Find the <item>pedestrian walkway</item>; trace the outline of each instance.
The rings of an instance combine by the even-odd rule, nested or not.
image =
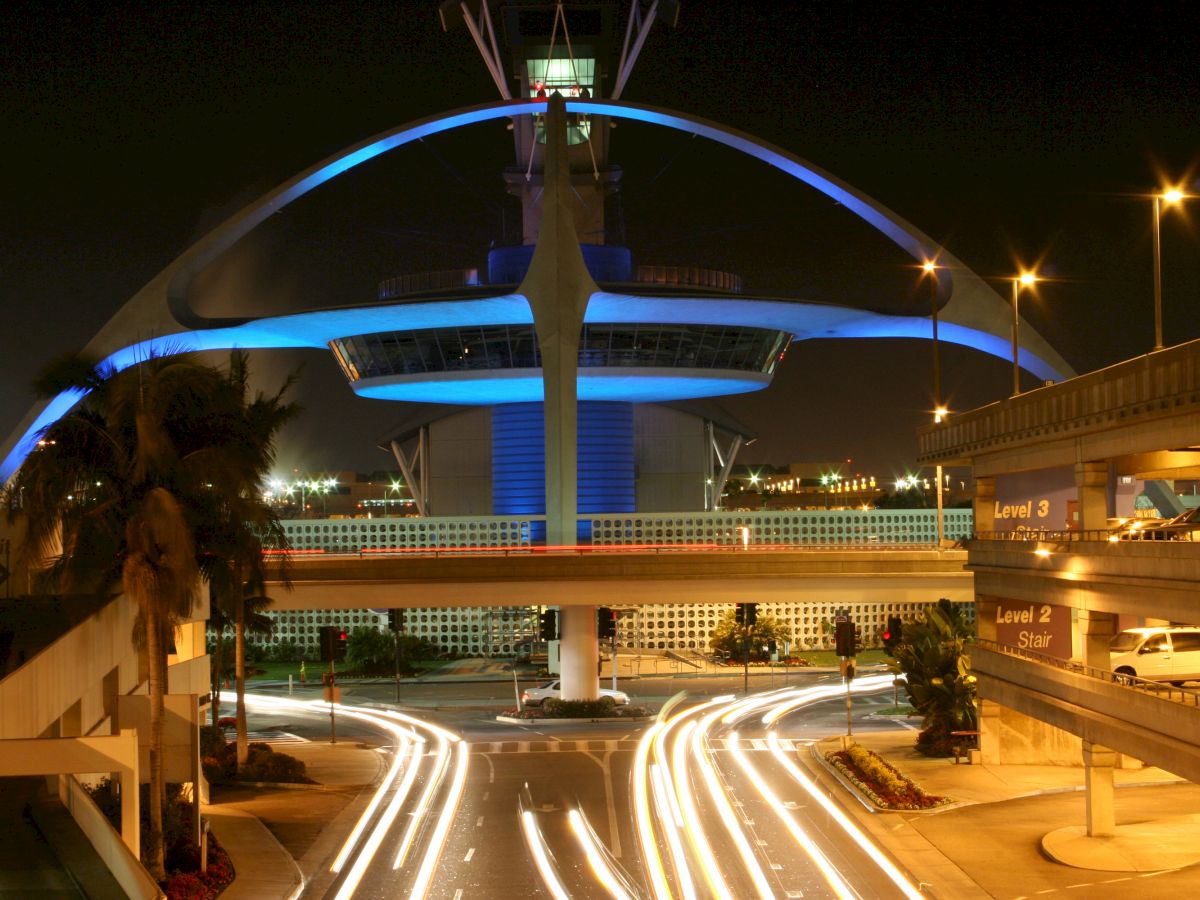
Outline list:
[[[856,734],[855,741],[878,754],[929,793],[950,798],[950,805],[926,812],[874,812],[856,797],[848,805],[858,820],[923,886],[923,891],[935,897],[1020,897],[1072,891],[1071,896],[1106,897],[1200,895],[1200,824],[1191,812],[1200,796],[1200,787],[1154,768],[1116,769],[1118,836],[1084,839],[1083,768],[1067,766],[955,764],[951,759],[932,759],[916,753],[912,730]],[[1052,856],[1044,845],[1048,834],[1059,834],[1060,846],[1072,840],[1077,845]],[[816,743],[812,751],[815,757],[841,747],[840,737]],[[1139,881],[1135,873],[1155,875],[1154,882]],[[821,778],[827,786],[834,780],[825,772]],[[1053,830],[1074,818],[1076,824]]]
[[[217,788],[218,793],[230,793],[238,800],[202,805],[202,815],[209,820],[211,829],[230,857],[238,877],[222,895],[222,900],[284,900],[298,895],[305,885],[326,875],[322,869],[344,835],[343,829],[329,828],[331,818],[355,804],[360,794],[378,779],[384,764],[379,752],[351,740],[335,744],[320,742],[289,743],[283,751],[305,763],[306,773],[317,785],[270,785],[253,788]],[[344,797],[313,797],[315,793],[329,794],[339,791]],[[270,822],[283,838],[283,842],[264,824]]]

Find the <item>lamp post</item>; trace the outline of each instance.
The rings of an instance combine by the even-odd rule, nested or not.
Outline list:
[[[1019,295],[1021,287],[1030,287],[1039,280],[1033,272],[1027,271],[1012,279],[1012,307],[1013,311],[1012,328],[1013,395],[1014,396],[1020,395],[1019,343],[1018,339],[1019,325]]]
[[[940,357],[938,337],[938,299],[937,264],[932,261],[926,261],[921,268],[929,276],[930,286],[933,353],[933,376],[934,422],[939,425],[943,420],[946,413],[942,403],[940,384]],[[936,466],[937,482],[937,502],[936,535],[939,551],[944,537],[944,521],[942,479],[942,467],[940,463]]]
[[[1181,190],[1174,188],[1153,195],[1153,265],[1154,287],[1155,339],[1153,351],[1163,350],[1162,298],[1161,293],[1161,247],[1160,226],[1162,207],[1164,203],[1169,206],[1180,202],[1186,197]]]

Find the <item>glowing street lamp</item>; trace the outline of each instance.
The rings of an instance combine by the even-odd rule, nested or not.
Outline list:
[[[1155,335],[1154,352],[1163,349],[1162,299],[1161,292],[1161,249],[1160,226],[1162,208],[1164,204],[1169,206],[1181,203],[1188,196],[1176,187],[1153,195],[1153,256]]]
[[[1018,340],[1019,324],[1019,295],[1021,287],[1030,287],[1039,280],[1035,273],[1027,271],[1020,274],[1012,279],[1012,307],[1013,311],[1012,328],[1013,395],[1020,395],[1019,344]]]
[[[942,408],[940,381],[940,358],[938,334],[938,280],[937,271],[939,267],[932,261],[925,261],[922,266],[923,272],[929,276],[931,303],[932,336],[933,348],[933,394],[935,411],[941,412]],[[940,416],[934,421],[941,422]]]

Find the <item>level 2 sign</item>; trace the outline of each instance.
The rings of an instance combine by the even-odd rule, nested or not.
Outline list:
[[[1071,635],[1071,608],[1051,604],[1011,600],[1000,600],[996,608],[996,638],[999,643],[1065,659],[1070,658],[1072,646]]]

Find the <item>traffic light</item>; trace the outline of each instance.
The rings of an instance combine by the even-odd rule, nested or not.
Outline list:
[[[600,607],[597,611],[597,631],[599,639],[611,639],[615,637],[616,629],[616,612],[610,608],[604,607]]]
[[[738,602],[735,606],[735,623],[739,625],[745,625],[745,609],[744,604]]]
[[[753,626],[757,620],[757,603],[746,603],[743,604],[745,612],[744,615],[746,625]]]
[[[337,626],[322,626],[319,630],[321,662],[340,661],[345,659],[348,640],[348,633]]]
[[[835,627],[835,642],[837,656],[848,658],[855,656],[855,623],[845,620],[836,622]]]
[[[898,616],[889,616],[886,626],[881,636],[885,652],[889,655],[894,656],[895,647],[902,641],[902,619]]]
[[[555,640],[559,639],[558,616],[557,610],[553,609],[545,609],[540,613],[539,622],[539,638],[544,641]]]
[[[853,638],[853,643],[854,655],[856,656],[864,650],[864,646],[861,627],[858,624],[854,625]]]
[[[404,630],[404,609],[388,609],[388,626],[391,631],[398,632]]]

